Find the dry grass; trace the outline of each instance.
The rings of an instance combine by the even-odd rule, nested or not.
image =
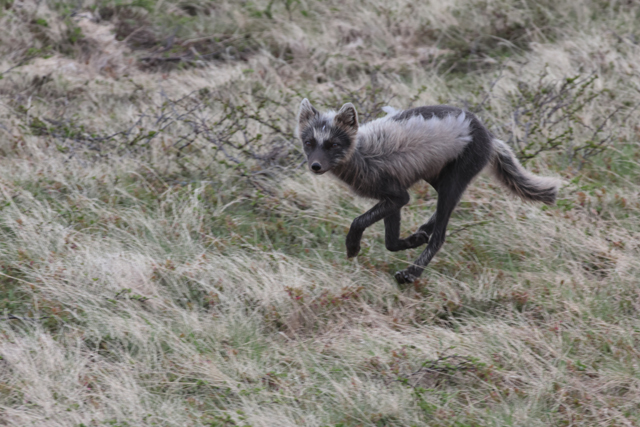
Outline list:
[[[640,101],[637,1],[488,2],[326,2],[278,1],[189,3],[185,2],[87,3],[76,11],[76,4],[14,1],[1,11],[0,152],[0,423],[15,426],[167,425],[258,426],[640,425],[640,214],[640,126],[635,109]],[[372,203],[355,198],[332,179],[311,177],[300,168],[301,154],[292,135],[295,110],[303,95],[328,108],[354,100],[362,117],[374,117],[388,101],[393,107],[444,102],[474,109],[502,139],[511,140],[531,170],[563,180],[559,204],[551,209],[513,199],[487,177],[477,179],[452,218],[447,242],[418,284],[398,288],[391,275],[418,254],[385,251],[382,223],[367,230],[358,260],[345,260],[344,239],[349,222]],[[404,234],[416,229],[435,209],[435,191],[418,185],[403,215]],[[584,81],[556,99],[568,77]],[[134,34],[130,20],[136,18],[141,30]]]

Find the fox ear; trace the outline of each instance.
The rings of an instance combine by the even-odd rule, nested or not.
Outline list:
[[[357,111],[352,103],[345,103],[341,108],[337,114],[334,119],[334,124],[338,125],[346,130],[351,133],[356,133],[358,129],[358,122]]]
[[[320,115],[319,111],[314,108],[306,97],[301,103],[299,111],[298,118],[299,129],[303,130],[313,118],[317,117]]]

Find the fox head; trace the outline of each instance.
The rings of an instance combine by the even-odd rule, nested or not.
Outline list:
[[[331,170],[338,165],[349,160],[356,147],[356,137],[358,130],[358,119],[355,107],[350,103],[345,104],[337,113],[333,112],[321,113],[313,107],[306,97],[301,103],[298,118],[298,135],[301,140],[310,170],[319,175]]]

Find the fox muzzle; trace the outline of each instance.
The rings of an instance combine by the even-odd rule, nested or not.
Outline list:
[[[309,169],[314,173],[318,175],[322,174],[326,172],[331,169],[332,165],[332,160],[326,151],[320,148],[318,148],[309,153],[308,154],[308,161]]]

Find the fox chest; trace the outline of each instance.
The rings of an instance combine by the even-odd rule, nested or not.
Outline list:
[[[358,196],[378,200],[393,196],[409,187],[419,179],[420,177],[402,180],[397,175],[381,169],[369,169],[365,170],[361,169],[354,169],[335,174],[337,178],[349,186],[352,191]]]

